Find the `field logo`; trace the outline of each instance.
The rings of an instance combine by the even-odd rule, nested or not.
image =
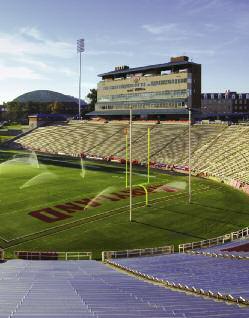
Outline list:
[[[62,204],[59,204],[52,207],[48,207],[33,211],[28,214],[33,217],[39,219],[39,220],[47,223],[51,223],[64,220],[72,217],[73,213],[86,211],[89,206],[93,208],[101,206],[103,200],[108,200],[113,202],[118,201],[129,198],[129,189],[127,189],[122,191],[105,194],[98,195],[97,197],[89,198],[85,198]],[[175,188],[165,185],[161,184],[159,185],[151,185],[147,187],[148,194],[149,193],[161,191],[164,192],[178,192],[179,190]],[[144,196],[145,194],[144,190],[137,187],[132,190],[132,196],[135,197],[140,196]]]

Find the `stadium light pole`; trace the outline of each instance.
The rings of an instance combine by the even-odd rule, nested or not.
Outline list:
[[[188,107],[187,103],[186,105],[185,103],[185,107],[188,111],[189,130],[188,138],[189,152],[188,157],[189,157],[188,168],[189,176],[188,174],[189,184],[189,205],[191,202],[192,197],[191,186],[191,114],[191,107]]]
[[[129,151],[130,169],[129,181],[130,189],[130,214],[129,219],[131,223],[132,221],[132,110],[130,107],[130,116],[129,133],[130,137],[129,144]]]
[[[81,57],[81,53],[85,51],[84,40],[83,38],[77,40],[77,53],[79,53],[79,111],[78,109],[79,113],[79,121],[81,117],[81,80],[82,74],[81,76],[82,70],[82,64]]]

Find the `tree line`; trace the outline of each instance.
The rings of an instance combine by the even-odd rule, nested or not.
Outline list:
[[[51,103],[41,102],[31,102],[33,101],[24,102],[14,101],[9,102],[2,104],[6,111],[4,115],[4,119],[13,122],[27,122],[29,115],[38,114],[65,114],[73,116],[78,115],[78,104],[74,102],[59,102],[55,101]],[[91,89],[87,96],[88,100],[89,100],[89,104],[85,106],[82,110],[82,117],[88,112],[93,111],[97,100],[97,93],[96,89]]]

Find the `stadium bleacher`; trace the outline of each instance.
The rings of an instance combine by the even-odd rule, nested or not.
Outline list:
[[[210,291],[215,294],[219,293],[222,295],[230,295],[235,299],[241,297],[244,299],[249,300],[249,292],[248,281],[249,269],[247,261],[236,261],[231,259],[217,258],[211,258],[201,255],[196,256],[187,254],[170,254],[172,255],[162,256],[146,257],[127,259],[120,259],[115,262],[130,269],[136,270],[143,273],[160,279],[178,284],[190,286],[203,290],[207,293]]]
[[[241,240],[237,240],[227,243],[220,245],[215,246],[203,249],[197,249],[197,252],[213,253],[213,256],[221,254],[224,255],[231,255],[243,257],[249,257],[249,239],[245,239]]]
[[[125,131],[128,127],[128,123],[120,121],[111,122],[81,121],[72,121],[67,124],[60,124],[38,128],[26,135],[16,140],[12,144],[13,147],[30,149],[36,151],[55,154],[63,154],[75,156],[79,156],[82,154],[98,157],[109,157],[114,156],[125,159]],[[218,177],[223,180],[238,180],[245,183],[249,183],[249,174],[247,162],[249,147],[247,143],[249,135],[249,127],[245,125],[235,125],[231,126],[221,125],[193,125],[191,130],[192,164],[193,173]],[[133,148],[134,158],[142,164],[147,163],[147,129],[150,128],[151,132],[151,161],[170,165],[174,164],[183,166],[188,165],[188,126],[181,124],[159,124],[148,122],[133,122]]]
[[[85,121],[83,122],[72,121],[67,124],[41,127],[15,141],[12,146],[25,148],[43,152],[65,154],[78,156],[82,153],[92,155],[105,157],[116,156],[121,158],[125,158],[125,131],[128,127],[128,123],[117,122],[109,123]],[[185,164],[188,156],[188,141],[187,126],[182,124],[159,124],[148,122],[134,122],[133,127],[133,152],[135,154],[135,159],[142,163],[147,163],[147,129],[151,128],[151,161],[164,162],[168,164]],[[226,126],[218,125],[195,125],[192,129],[192,144],[193,152],[212,140],[218,134],[225,129]]]
[[[60,124],[43,127],[40,127],[14,141],[11,146],[17,148],[23,148],[46,153],[76,156],[85,155],[102,158],[115,156],[124,159],[125,157],[125,131],[129,127],[126,121],[103,122],[91,121],[72,121],[67,124]],[[243,125],[236,125],[228,126],[226,125],[198,124],[192,126],[191,133],[192,163],[192,171],[196,174],[200,174],[208,176],[215,176],[222,180],[229,181],[238,180],[244,183],[249,183],[249,172],[247,162],[249,151],[249,146],[246,144],[249,136],[249,126]],[[134,159],[142,164],[146,164],[147,160],[147,131],[149,127],[151,131],[151,162],[162,163],[169,165],[188,166],[188,126],[181,124],[158,124],[150,122],[133,122],[133,149]]]
[[[223,302],[214,302],[213,300],[196,297],[147,283],[114,270],[101,263],[94,261],[36,261],[12,260],[0,265],[0,317],[31,318],[51,317],[56,318],[62,317],[79,318],[87,317],[110,318],[119,317],[123,318],[146,317],[157,318],[162,317],[167,318],[201,318],[205,317],[214,318],[230,318],[249,317],[249,307],[241,308],[236,305],[228,305]]]
[[[236,179],[248,183],[249,181],[248,160],[247,162],[249,148],[247,143],[249,131],[249,126],[241,125],[234,125],[229,127],[216,136],[216,138],[211,142],[197,149],[193,157],[193,170],[215,176],[225,180],[230,179]]]

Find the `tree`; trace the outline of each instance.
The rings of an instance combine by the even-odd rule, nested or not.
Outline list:
[[[89,111],[93,111],[95,107],[95,105],[97,102],[97,91],[94,87],[93,89],[90,89],[90,91],[87,96],[87,97],[90,101],[89,106]]]
[[[7,110],[7,116],[8,120],[12,121],[13,122],[17,121],[21,118],[22,114],[22,109],[20,103],[16,101],[11,101],[13,102],[7,102],[5,105],[5,106]]]
[[[64,107],[62,103],[56,101],[48,106],[50,106],[50,109],[51,113],[56,114],[63,113]]]

